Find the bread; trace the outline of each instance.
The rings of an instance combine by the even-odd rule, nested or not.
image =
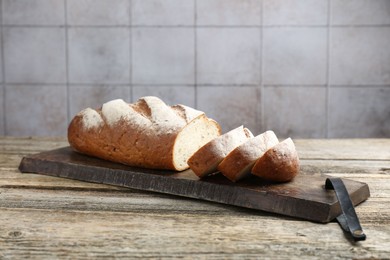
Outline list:
[[[199,149],[196,153],[189,158],[188,163],[191,169],[199,177],[203,177],[209,174],[217,171],[217,167],[221,161],[225,158],[227,154],[253,136],[249,129],[240,126],[212,140]]]
[[[226,177],[231,181],[235,182],[249,175],[255,162],[268,150],[272,147],[279,143],[278,139],[273,131],[267,131],[255,137],[251,138],[239,146],[229,153],[226,157],[218,166],[218,170]]]
[[[252,174],[260,177],[266,180],[278,182],[285,182],[290,181],[298,174],[299,170],[299,160],[298,155],[293,142],[290,137],[276,145],[270,149],[261,157],[257,161],[252,169]]]
[[[188,168],[187,159],[202,146],[221,134],[221,129],[217,122],[209,118],[202,112],[183,105],[168,106],[161,100],[150,96],[139,99],[135,104],[129,104],[120,99],[114,100],[103,104],[102,108],[96,110],[89,108],[83,110],[74,117],[68,128],[68,142],[78,152],[111,161],[144,168],[176,170],[180,171]]]

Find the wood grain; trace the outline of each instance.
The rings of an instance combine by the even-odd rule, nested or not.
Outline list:
[[[22,259],[26,258],[41,259],[139,258],[232,259],[325,259],[390,259],[390,161],[387,156],[390,145],[390,140],[360,140],[353,142],[338,140],[300,140],[296,142],[304,172],[308,174],[319,171],[331,175],[368,183],[371,191],[371,197],[356,208],[357,213],[368,239],[355,244],[348,241],[342,232],[337,223],[319,224],[248,209],[154,193],[75,181],[52,177],[29,174],[20,174],[17,168],[23,156],[62,147],[67,145],[64,139],[12,138],[0,138],[0,259]],[[322,149],[328,150],[327,156],[318,157]],[[364,149],[357,149],[357,146],[370,147],[368,152]]]
[[[327,176],[319,174],[312,175],[300,174],[291,181],[283,183],[272,183],[262,180],[256,176],[252,176],[236,183],[231,182],[221,174],[212,175],[200,180],[190,169],[181,172],[143,169],[123,165],[76,153],[69,146],[24,157],[21,162],[19,168],[24,173],[35,173],[96,183],[108,184],[117,186],[164,193],[216,202],[266,211],[323,223],[329,222],[342,213],[334,192],[325,190],[324,186]],[[369,189],[367,184],[345,179],[344,182],[354,206],[369,198]]]

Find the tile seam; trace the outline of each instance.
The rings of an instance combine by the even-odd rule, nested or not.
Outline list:
[[[193,0],[194,8],[194,53],[194,100],[195,108],[197,109],[199,108],[198,99],[198,73],[197,69],[198,63],[198,45],[197,43],[198,39],[197,30],[197,0]]]
[[[3,91],[2,100],[2,105],[3,113],[2,117],[3,123],[3,131],[4,135],[7,135],[7,118],[6,107],[7,109],[6,102],[6,94],[7,96],[6,86],[5,81],[6,83],[5,63],[5,59],[4,54],[5,56],[4,45],[4,36],[3,15],[3,1],[1,1],[0,4],[0,27],[1,33],[0,37],[1,43],[1,68],[2,78],[1,87]]]
[[[70,122],[71,118],[71,110],[70,105],[71,107],[70,100],[70,88],[69,84],[70,80],[69,75],[69,46],[68,27],[68,5],[67,0],[63,0],[64,8],[64,21],[65,23],[64,27],[65,32],[65,61],[66,91],[66,97],[67,113],[67,117],[68,123]]]
[[[260,32],[260,62],[260,83],[259,81],[260,87],[260,106],[259,117],[261,118],[258,118],[256,123],[259,123],[261,132],[264,132],[266,128],[265,123],[265,117],[266,117],[264,109],[265,109],[265,103],[264,105],[265,100],[265,96],[264,75],[264,23],[264,1],[261,1],[261,5]]]
[[[133,1],[131,0],[129,0],[129,32],[128,30],[129,36],[129,94],[129,101],[133,101],[134,97],[133,82],[133,39],[132,21],[133,17],[132,13],[133,7]]]
[[[328,25],[327,32],[327,65],[326,76],[327,80],[326,91],[326,109],[325,128],[326,126],[325,133],[325,137],[329,139],[330,133],[329,135],[330,127],[330,93],[331,73],[331,39],[332,31],[331,33],[332,27],[331,25],[332,21],[332,0],[328,0],[328,12],[327,21]]]
[[[334,28],[357,28],[361,27],[374,28],[385,28],[390,27],[390,24],[366,24],[344,25],[296,25],[160,25],[156,24],[152,25],[92,25],[69,25],[68,23],[67,28],[129,28],[127,27],[136,28],[261,28],[259,27],[268,28],[326,28],[330,26]],[[52,25],[38,24],[34,25],[28,24],[3,24],[2,27],[15,28],[52,28],[61,28],[66,27],[63,25]]]
[[[30,86],[34,87],[45,86],[61,87],[69,85],[69,87],[89,87],[93,86],[102,87],[128,87],[130,83],[92,83],[78,82],[66,84],[67,83],[60,83],[52,82],[54,83],[40,82],[36,83],[26,82],[3,82],[2,84],[9,86]],[[329,88],[334,88],[343,87],[347,88],[349,87],[364,88],[368,87],[373,88],[386,88],[390,87],[390,84],[368,84],[329,84]],[[305,85],[299,84],[263,84],[264,88],[280,87],[287,88],[291,87],[300,88],[310,88],[314,87],[318,88],[323,87],[327,87],[328,84],[309,84]],[[181,84],[161,83],[155,84],[157,83],[133,83],[132,85],[136,87],[148,86],[153,87],[181,87],[185,88],[190,87],[194,87],[196,84]],[[252,87],[254,88],[259,87],[259,84],[211,84],[204,83],[196,85],[200,88],[209,87]]]

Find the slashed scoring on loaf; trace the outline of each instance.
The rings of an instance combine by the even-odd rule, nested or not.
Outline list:
[[[82,122],[83,126],[87,129],[89,129],[101,126],[104,122],[102,118],[98,112],[93,109],[89,108],[85,108],[87,109],[82,110],[78,115],[82,117]]]
[[[204,113],[203,112],[181,105],[170,107],[157,97],[149,96],[140,99],[134,104],[129,104],[121,99],[112,100],[102,105],[102,116],[109,126],[113,126],[121,120],[124,120],[136,126],[148,129],[157,133],[163,133],[168,134],[176,131],[176,129],[181,128],[195,118]]]
[[[203,112],[182,105],[170,106],[158,98],[149,96],[141,98],[135,103],[127,103],[121,99],[113,100],[103,104],[101,108],[96,110],[89,108],[79,113],[71,122],[68,129],[68,139],[71,146],[77,151],[104,159],[140,167],[160,169],[184,170],[188,168],[187,158],[205,144],[221,134],[219,124],[211,119],[207,118]]]
[[[127,119],[131,117],[129,116],[133,113],[132,112],[128,104],[121,99],[116,99],[103,104],[102,109],[102,114],[105,119],[106,122],[111,126],[115,124],[121,120],[122,119],[126,120]]]
[[[186,125],[185,119],[180,116],[160,99],[156,97],[151,96],[147,96],[142,98],[136,103],[132,106],[137,107],[141,103],[145,103],[148,109],[149,115],[147,116],[148,120],[152,123],[152,126],[156,132],[163,132],[167,133],[174,132],[179,128],[181,128]]]
[[[203,112],[192,108],[184,105],[179,104],[179,105],[172,106],[172,108],[180,117],[184,118],[187,123],[188,123],[202,114],[203,114]]]
[[[137,126],[149,127],[151,123],[148,119],[143,116],[136,111],[127,103],[121,99],[116,99],[118,100],[113,100],[103,104],[102,109],[102,114],[104,118],[108,125],[112,126],[119,122],[120,120],[124,120],[128,121]]]

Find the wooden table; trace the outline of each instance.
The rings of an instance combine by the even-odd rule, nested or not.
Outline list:
[[[366,241],[354,243],[347,239],[337,223],[319,224],[259,211],[173,196],[33,174],[21,174],[17,168],[23,156],[68,145],[65,139],[43,138],[22,138],[0,137],[0,259],[21,259],[27,257],[39,259],[65,258],[69,259],[114,258],[233,258],[237,259],[260,258],[276,259],[313,258],[335,259],[340,258],[390,259],[390,139],[310,140],[295,140],[301,160],[302,174],[319,173],[365,182],[370,186],[371,198],[355,208],[367,237]]]

